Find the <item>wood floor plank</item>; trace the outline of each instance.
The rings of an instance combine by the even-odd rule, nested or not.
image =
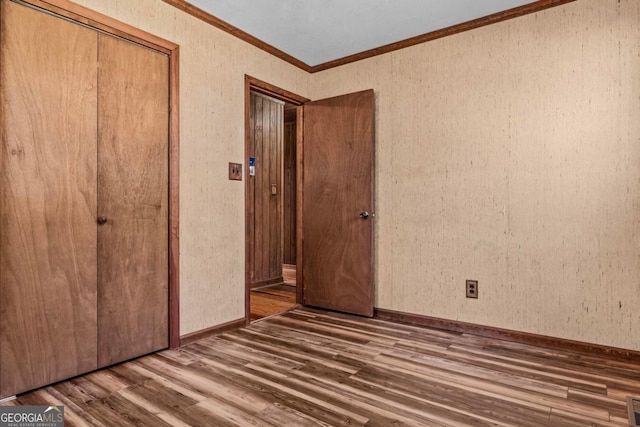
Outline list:
[[[330,362],[329,360],[338,355],[338,352],[332,349],[319,348],[315,348],[311,346],[293,342],[289,342],[283,338],[278,338],[254,331],[247,330],[237,332],[240,336],[246,334],[251,345],[256,345],[259,341],[264,347],[271,348],[274,353],[278,352],[285,355],[296,356],[301,360],[306,362],[311,361],[319,361],[324,363],[328,366],[334,368],[342,369],[346,372],[353,372],[353,367],[337,362]]]
[[[489,383],[475,378],[470,378],[463,375],[453,375],[388,356],[383,355],[375,359],[381,367],[392,367],[403,372],[413,372],[430,380],[462,388],[468,391],[481,390],[483,394],[497,398],[508,396],[505,400],[509,400],[541,408],[551,408],[556,407],[565,410],[586,415],[599,420],[607,420],[609,416],[608,412],[595,407],[543,394],[525,391],[501,385],[494,382]]]
[[[250,425],[260,427],[277,427],[277,426],[263,419],[258,415],[254,415],[240,410],[236,407],[225,402],[214,398],[210,398],[197,404],[197,406],[214,415],[223,419],[231,425]]]
[[[416,379],[411,374],[388,376],[386,371],[369,368],[350,378],[355,387],[366,387],[379,393],[384,392],[392,393],[406,400],[414,400],[418,402],[424,407],[426,412],[432,412],[434,407],[441,410],[479,417],[489,415],[495,419],[503,422],[512,421],[510,425],[521,427],[536,427],[545,424],[550,412],[550,408],[525,406],[513,400],[498,399],[494,396],[463,389],[453,388],[446,384],[432,383],[420,378]]]
[[[488,344],[485,337],[472,337],[464,335],[460,344],[471,339],[476,342],[480,341],[486,343],[481,346],[483,350],[496,353],[506,357],[514,357],[522,359],[525,363],[534,364],[543,364],[559,372],[563,370],[579,371],[587,377],[606,378],[611,374],[612,378],[625,379],[636,382],[640,379],[640,373],[634,365],[629,363],[595,356],[588,356],[555,349],[545,349],[531,345],[500,340],[495,340]],[[526,354],[526,358],[521,357]]]
[[[386,425],[409,424],[424,426],[426,421],[434,421],[432,420],[424,420],[425,422],[420,422],[415,418],[410,418],[402,413],[405,408],[401,408],[397,406],[390,407],[378,399],[371,399],[362,395],[356,396],[352,393],[336,392],[336,386],[340,385],[340,381],[333,380],[329,380],[324,383],[317,381],[317,377],[312,375],[308,376],[304,375],[300,375],[288,376],[280,374],[280,383],[297,390],[304,390],[311,395],[316,395],[321,397],[324,402],[328,402],[336,408],[340,408],[368,417],[367,425]],[[274,371],[269,367],[265,367],[251,364],[246,366],[253,370],[268,375],[273,375]],[[299,370],[293,372],[300,374]],[[326,387],[327,383],[331,387]],[[423,414],[417,414],[419,417]]]
[[[79,406],[69,399],[67,395],[58,391],[55,387],[51,386],[44,389],[50,397],[43,399],[43,404],[50,405],[61,405],[65,406],[65,424],[72,426],[84,427],[84,426],[107,427],[89,415]]]
[[[345,337],[341,337],[336,334],[329,336],[325,333],[306,329],[302,331],[295,326],[287,323],[278,323],[281,319],[275,317],[273,324],[271,321],[268,326],[268,331],[270,335],[281,338],[303,343],[318,343],[337,351],[343,351],[349,348],[353,348],[354,341]],[[369,343],[366,339],[357,343],[361,345]],[[259,324],[255,326],[257,330],[264,331]]]
[[[247,380],[247,375],[240,373],[236,370],[225,367],[225,369],[220,369],[216,363],[208,363],[207,366],[199,366],[200,371],[209,378],[226,383],[243,390],[245,394],[253,392],[254,397],[259,396],[264,399],[290,408],[296,411],[330,425],[365,425],[351,418],[342,411],[336,412],[320,401],[316,399],[308,398],[302,393],[281,386],[276,382],[270,381],[268,378],[263,381],[255,381]]]
[[[515,426],[519,427],[626,426],[626,395],[640,395],[640,365],[511,342],[305,308],[255,322],[246,328],[203,339],[179,349],[166,350],[29,393],[3,405],[64,405],[67,425],[107,427],[135,425],[142,426],[337,426]],[[280,289],[270,297],[279,298]]]
[[[101,370],[85,375],[84,378],[109,394],[114,393],[125,388],[129,387],[132,383],[113,373],[109,371]]]
[[[330,425],[317,419],[315,419],[303,413],[275,402],[274,404],[260,413],[261,417],[277,426],[306,427],[330,427]]]
[[[543,381],[513,374],[499,370],[492,369],[482,366],[478,366],[472,361],[468,364],[462,363],[458,360],[444,359],[442,357],[423,355],[416,356],[414,353],[403,351],[395,351],[388,354],[391,356],[416,362],[446,372],[453,372],[480,379],[490,377],[494,378],[494,382],[503,385],[550,395],[563,398],[567,397],[569,387],[564,385],[558,385]]]
[[[206,359],[202,361],[196,362],[187,368],[182,368],[163,361],[158,356],[151,356],[138,360],[141,364],[156,372],[167,376],[173,380],[202,394],[217,397],[232,402],[236,401],[239,399],[244,400],[245,404],[261,410],[269,406],[270,402],[247,393],[242,387],[238,387],[230,383],[215,381],[206,377],[203,370],[199,368]]]
[[[21,405],[36,405],[34,406],[45,405],[66,406],[64,401],[59,399],[56,395],[52,394],[50,388],[44,388],[24,396],[17,401]],[[82,416],[84,411],[68,411],[65,414],[65,425],[82,427],[87,426],[98,425],[93,423],[92,423]]]
[[[547,381],[566,385],[578,389],[605,394],[608,387],[624,388],[633,392],[638,391],[637,385],[640,381],[635,381],[628,378],[624,372],[620,375],[606,376],[601,373],[593,373],[584,371],[581,365],[577,364],[571,368],[554,366],[552,362],[546,360],[526,360],[516,354],[498,354],[493,350],[462,348],[456,345],[449,349],[454,352],[471,354],[471,358],[495,365],[505,370],[509,369],[533,375],[538,378],[542,377]]]
[[[188,365],[189,364],[199,360],[201,358],[187,350],[181,349],[173,349],[175,350],[163,351],[158,353],[164,357],[165,357],[173,360],[184,365]]]
[[[306,393],[300,390],[305,388],[300,384],[296,384],[301,387],[293,387],[288,385],[286,381],[287,377],[276,372],[267,372],[264,370],[257,371],[263,375],[257,375],[255,369],[246,370],[234,369],[210,360],[202,361],[216,368],[230,371],[239,376],[244,378],[249,381],[277,390],[281,391],[292,397],[296,397],[308,402],[312,403],[322,408],[328,413],[337,414],[340,424],[349,424],[364,425],[370,420],[366,417],[362,416],[350,409],[346,409],[327,399],[322,399],[311,393]]]
[[[284,317],[279,320],[289,323],[294,327],[304,327],[306,331],[313,331],[324,334],[325,336],[333,338],[339,338],[356,343],[377,342],[386,345],[394,345],[397,341],[384,336],[384,335],[370,332],[360,329],[349,327],[345,325],[339,326],[334,324],[328,325],[318,321],[299,321],[290,317]]]
[[[313,365],[309,362],[305,367],[292,373],[294,375],[300,375],[301,373],[312,372],[318,372],[318,379],[322,378],[325,379],[329,378],[337,380],[333,387],[338,386],[338,384],[348,381],[348,377],[346,376],[329,372],[324,366],[319,369],[310,369]],[[555,394],[566,397],[567,391],[566,387],[562,389],[560,394]],[[457,401],[459,402],[454,402],[457,408],[464,404],[464,401]],[[522,419],[520,419],[513,425],[524,425]],[[448,406],[446,410],[452,410],[453,406]],[[544,388],[544,390],[548,390],[553,385]],[[492,420],[498,424],[500,424],[499,420]],[[527,418],[531,418],[531,414],[527,414]],[[393,350],[393,348],[388,348],[389,352]],[[548,412],[547,410],[544,414],[545,418]],[[539,421],[537,424],[530,424],[533,425],[539,425]],[[313,374],[309,377],[313,379]],[[481,378],[484,376],[480,375],[478,376]],[[431,408],[431,412],[433,412],[433,408]],[[463,414],[467,416],[467,413]]]
[[[114,394],[104,398],[87,402],[87,408],[86,412],[104,424],[111,427],[120,426],[125,427],[133,425],[141,425],[139,426],[151,425],[161,427],[171,427],[171,425],[156,417],[143,408],[124,398],[118,395]]]
[[[379,416],[371,419],[369,423],[382,423],[382,425],[395,425],[399,423],[413,425],[426,425],[430,426],[437,422],[445,420],[452,422],[457,418],[448,413],[448,418],[442,416],[441,412],[451,412],[452,407],[444,408],[432,405],[425,410],[426,405],[420,405],[420,400],[388,392],[381,389],[374,390],[369,387],[354,387],[350,377],[344,376],[339,370],[333,374],[324,370],[301,369],[290,372],[288,376],[283,375],[282,381],[294,387],[312,389],[325,396],[325,399],[333,398],[335,402],[346,401],[351,405],[366,408],[369,414],[374,413]],[[499,425],[501,424],[479,417],[470,417],[466,414],[459,413],[457,422],[464,420],[475,425]],[[278,368],[272,365],[264,367],[251,364],[246,366],[266,374],[274,372]]]
[[[190,347],[195,351],[199,351],[203,356],[210,357],[218,356],[222,354],[236,359],[241,364],[264,361],[269,362],[289,370],[302,368],[306,364],[298,362],[279,356],[271,354],[265,351],[250,349],[225,340],[217,340],[210,344],[202,342]]]
[[[567,396],[569,400],[588,404],[590,405],[608,410],[610,417],[616,417],[627,420],[628,415],[627,408],[624,401],[614,399],[607,396],[603,396],[578,390],[572,390],[570,389]]]
[[[188,387],[183,386],[167,377],[156,373],[133,361],[124,365],[132,371],[144,376],[150,380],[154,380],[176,392],[197,402],[204,400],[207,398],[203,393],[200,393]]]
[[[80,381],[83,378],[77,378],[59,383],[52,386],[62,394],[69,398],[69,400],[80,407],[82,407],[84,403],[99,399],[108,395],[106,391],[103,390],[96,393],[91,390],[93,388],[100,390],[100,388],[92,384],[88,380]],[[88,383],[90,387],[85,387]]]
[[[154,386],[152,389],[142,386],[132,386],[134,387],[118,391],[120,396],[145,409],[152,414],[173,426],[180,425],[188,425],[195,426],[203,421],[193,416],[193,412],[189,410],[184,410],[196,402],[190,401],[187,405],[179,402],[183,396],[177,395],[172,396],[164,391],[157,393],[153,392],[158,390]],[[177,397],[178,402],[171,399]]]

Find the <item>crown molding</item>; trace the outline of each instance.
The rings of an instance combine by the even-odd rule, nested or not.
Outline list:
[[[305,63],[275,47],[259,39],[183,0],[161,0],[167,3],[262,50],[271,54],[309,73],[315,73],[409,47],[452,35],[515,18],[572,2],[577,0],[541,0],[452,26],[365,51],[327,62],[312,66]]]

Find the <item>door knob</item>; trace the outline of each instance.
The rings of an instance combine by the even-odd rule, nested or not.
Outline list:
[[[361,215],[359,215],[362,220],[368,220],[369,216],[369,213],[365,211],[364,211],[359,214]]]
[[[107,222],[107,218],[103,216],[101,216],[97,218],[97,221],[98,225],[103,225]]]

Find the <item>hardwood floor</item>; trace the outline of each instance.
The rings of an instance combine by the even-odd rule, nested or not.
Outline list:
[[[299,306],[296,302],[296,265],[283,264],[283,283],[279,284],[266,286],[252,290],[250,293],[250,314],[251,322],[290,310]]]
[[[252,290],[250,296],[250,307],[251,321],[260,319],[287,311],[298,306],[296,302],[296,287],[284,284],[278,285],[272,285]]]
[[[65,404],[66,425],[124,426],[129,425],[152,426],[333,426],[337,425],[368,426],[410,425],[415,426],[627,426],[626,396],[640,396],[640,365],[569,353],[470,335],[403,325],[377,320],[307,309],[299,309],[252,324],[249,327],[199,341],[176,350],[168,350],[67,381],[21,396],[10,404],[34,405]]]

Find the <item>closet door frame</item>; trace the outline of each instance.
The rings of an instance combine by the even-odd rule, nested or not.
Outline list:
[[[172,349],[180,346],[179,310],[179,97],[179,45],[116,20],[112,18],[66,0],[20,0],[17,2],[36,7],[95,29],[108,34],[128,40],[165,54],[169,56],[169,160],[169,206],[168,231],[169,311],[169,345]]]

